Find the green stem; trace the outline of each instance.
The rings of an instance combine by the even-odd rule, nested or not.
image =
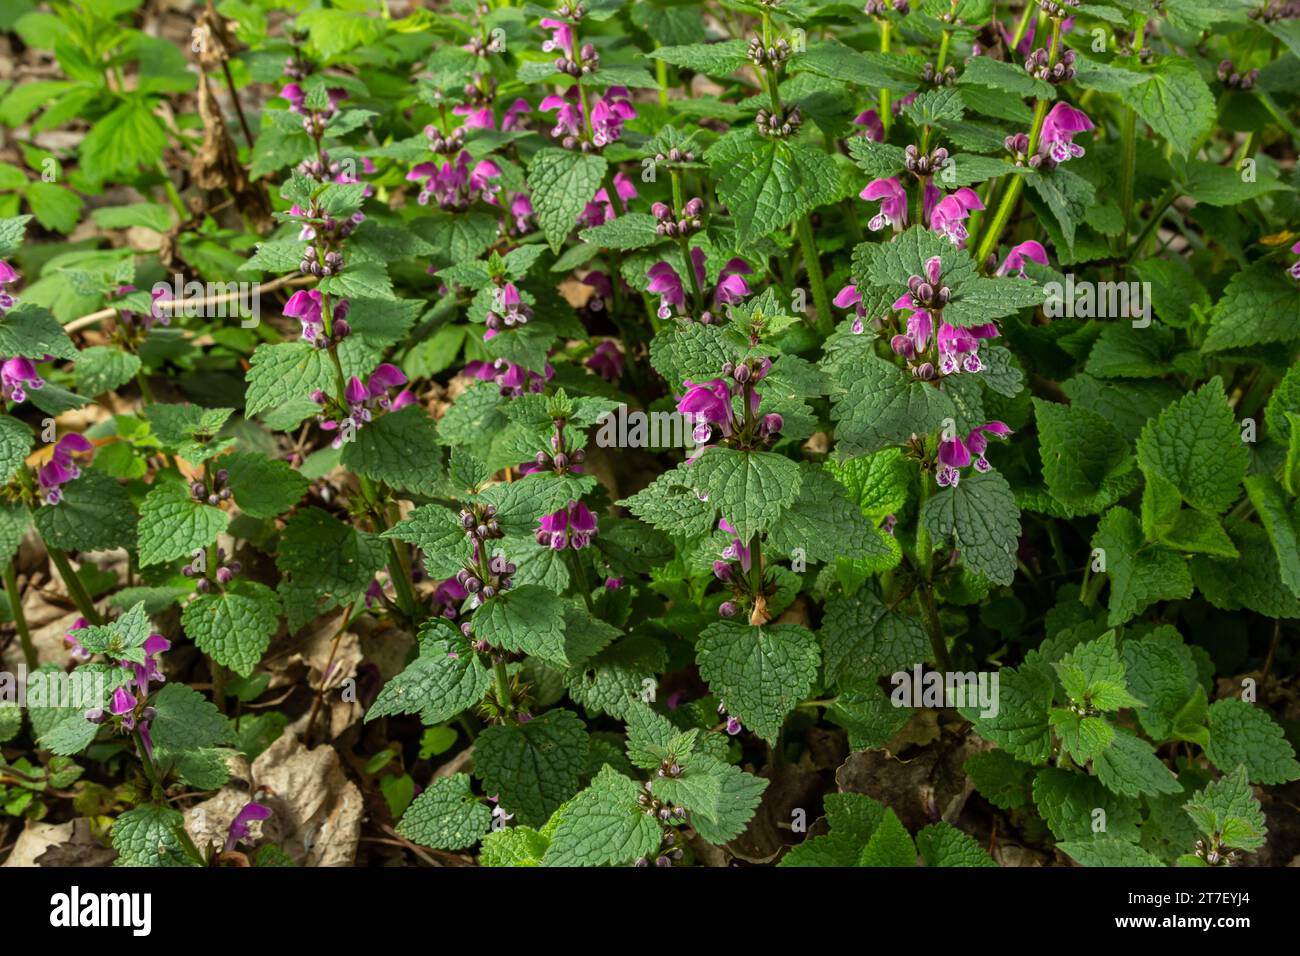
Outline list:
[[[1010,53],[1014,56],[1016,50],[1023,39],[1027,32],[1030,20],[1036,8],[1036,3],[1031,0],[1026,0],[1026,4],[1013,35],[1010,45]]]
[[[509,677],[504,660],[496,660],[493,665],[497,700],[503,715],[511,711],[512,698],[510,690]]]
[[[1122,219],[1123,224],[1118,249],[1121,255],[1127,256],[1134,195],[1136,168],[1136,111],[1131,107],[1125,107],[1121,129],[1121,194],[1120,199]]]
[[[939,670],[947,672],[952,670],[935,598],[932,584],[927,580],[919,589],[920,601],[936,665]]]
[[[803,255],[804,263],[810,282],[817,315],[817,327],[824,334],[830,334],[833,327],[833,316],[831,305],[810,221],[807,216],[799,218],[797,225],[798,237]]]
[[[11,609],[18,632],[25,662],[29,670],[34,670],[38,665],[38,658],[33,644],[22,603],[22,595],[18,588],[13,561],[9,560],[5,564],[3,577],[5,590],[10,602]]]
[[[97,625],[101,624],[102,620],[82,582],[71,566],[66,554],[61,550],[46,543],[47,552],[58,570],[71,597],[83,616],[90,624]]]
[[[669,101],[667,63],[664,59],[656,59],[655,64],[655,69],[656,81],[658,85],[658,99],[661,106],[666,107]],[[655,48],[658,49],[661,45],[656,41]]]
[[[145,775],[149,782],[151,789],[151,798],[155,803],[165,799],[165,791],[161,783],[160,777],[138,727],[131,732],[144,770]]]
[[[573,570],[575,581],[588,610],[594,614],[595,608],[591,593],[590,580],[581,556],[578,551],[571,549],[566,549],[566,554],[570,568]]]
[[[1144,247],[1159,225],[1165,212],[1177,197],[1179,191],[1174,187],[1169,187],[1157,200],[1151,216],[1128,250],[1128,256],[1129,262],[1141,256]]]
[[[887,142],[892,122],[892,94],[890,89],[882,87],[879,92],[879,116],[883,131],[883,139]],[[891,44],[892,22],[885,18],[881,23],[880,53],[885,54],[890,53]]]
[[[1001,236],[1013,213],[1024,185],[1024,176],[1014,176],[1010,181],[994,216],[980,240],[975,257],[978,268],[986,268],[988,257],[995,252]],[[1028,156],[1035,155],[1047,111],[1047,100],[1037,100],[1028,148]],[[1061,22],[1054,19],[1049,64],[1055,66],[1060,48]]]

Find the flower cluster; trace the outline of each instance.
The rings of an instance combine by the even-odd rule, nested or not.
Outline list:
[[[487,329],[483,337],[486,342],[503,330],[526,324],[533,316],[533,309],[521,299],[518,289],[512,282],[507,282],[494,292],[494,308],[486,313],[486,323]]]
[[[491,361],[474,360],[467,364],[463,370],[464,374],[482,381],[494,381],[504,397],[518,397],[526,392],[533,393],[541,392],[554,373],[554,369],[549,362],[545,364],[544,373],[538,373],[502,358]]]
[[[636,117],[637,113],[631,102],[629,90],[622,86],[611,86],[590,105],[590,116],[584,115],[582,99],[576,86],[562,94],[552,94],[543,99],[538,107],[541,112],[556,112],[555,125],[551,131],[552,137],[561,141],[561,145],[567,149],[577,148],[586,151],[605,147],[621,138],[624,123]]]
[[[301,326],[301,340],[323,349],[347,337],[351,330],[346,318],[349,311],[348,299],[340,299],[333,307],[330,334],[325,332],[322,295],[317,289],[296,291],[284,306],[283,315],[299,319]]]
[[[940,440],[937,454],[938,466],[935,477],[939,487],[957,487],[961,476],[961,469],[973,465],[977,472],[988,472],[993,468],[984,455],[988,445],[987,434],[1005,438],[1011,434],[1011,429],[1002,421],[993,421],[972,429],[963,439],[960,435]]]
[[[934,206],[929,215],[931,229],[943,235],[959,248],[964,248],[968,233],[964,223],[972,211],[985,209],[976,192],[968,187],[961,187],[953,193],[939,200]]]
[[[513,586],[512,576],[517,570],[516,565],[507,561],[504,555],[496,554],[488,562],[489,575],[483,576],[475,569],[462,568],[456,575],[455,582],[470,598],[474,606]]]
[[[325,417],[326,411],[319,414],[321,430],[341,432],[333,439],[332,446],[338,448],[350,438],[350,434],[372,420],[375,410],[394,411],[416,402],[415,394],[403,388],[394,398],[389,396],[390,391],[406,383],[408,378],[399,369],[389,363],[381,363],[364,383],[353,375],[346,384],[344,394],[345,408],[333,410],[336,417]],[[312,400],[327,410],[335,403],[323,392],[315,389],[311,396]]]
[[[16,297],[7,289],[7,285],[20,279],[20,275],[6,260],[0,259],[0,318],[4,317],[9,310],[13,308],[17,301]]]
[[[128,662],[122,665],[124,681],[112,694],[107,712],[100,707],[86,711],[85,718],[93,723],[101,724],[114,718],[122,730],[129,732],[138,730],[145,749],[145,758],[152,760],[153,746],[148,724],[156,715],[155,709],[147,704],[151,683],[163,683],[166,679],[159,665],[159,655],[171,648],[171,642],[162,635],[155,633],[148,636],[142,646],[144,657],[143,663]]]
[[[693,441],[702,446],[714,437],[713,428],[717,428],[719,437],[747,446],[766,447],[777,441],[785,424],[781,415],[773,412],[758,418],[761,396],[753,387],[770,371],[771,359],[746,359],[738,364],[724,363],[721,377],[697,384],[688,380],[684,383],[685,391],[676,406],[678,413],[694,418],[696,424],[692,432]],[[733,400],[740,396],[742,409],[738,416]],[[701,446],[690,460],[703,451]],[[747,408],[744,397],[748,397]]]
[[[650,209],[656,220],[656,234],[661,236],[676,237],[688,236],[702,228],[701,216],[704,209],[703,199],[695,197],[685,203],[680,213],[676,213],[667,203],[655,202]]]
[[[90,452],[93,447],[90,442],[78,433],[68,433],[58,440],[54,448],[50,460],[38,470],[38,483],[42,499],[46,505],[57,505],[62,499],[62,486],[80,476],[80,470],[73,460],[72,454]]]
[[[689,255],[693,277],[692,288],[709,301],[714,309],[742,302],[751,290],[744,276],[752,274],[752,270],[742,258],[732,258],[723,265],[716,285],[707,292],[706,254],[698,247],[691,247]],[[675,267],[662,259],[647,270],[648,283],[647,290],[660,296],[660,302],[657,313],[660,318],[667,319],[673,316],[675,307],[683,315],[688,314],[686,308],[686,288]],[[713,312],[707,310],[700,313],[699,320],[706,325],[713,321]]]
[[[924,276],[914,275],[909,278],[907,292],[892,304],[894,309],[907,311],[906,332],[894,335],[890,344],[894,352],[907,360],[914,376],[923,380],[933,379],[936,374],[951,375],[963,372],[979,372],[984,368],[978,353],[980,341],[999,336],[996,324],[987,323],[966,327],[954,326],[942,320],[942,311],[951,299],[951,290],[942,283],[942,267],[940,258],[936,256],[926,260]],[[937,362],[932,362],[927,358],[932,334],[937,354]]]
[[[539,545],[556,550],[568,548],[580,550],[588,546],[596,533],[598,521],[597,517],[584,503],[571,500],[567,506],[538,519],[540,526],[536,532],[536,539]]]

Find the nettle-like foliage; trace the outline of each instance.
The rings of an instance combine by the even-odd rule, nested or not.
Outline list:
[[[1268,814],[1298,777],[1294,681],[1300,600],[1300,277],[1295,159],[1297,10],[1281,0],[1041,2],[747,0],[444,4],[394,17],[378,3],[222,3],[146,20],[137,2],[58,2],[0,12],[17,68],[0,93],[0,482],[8,672],[25,665],[26,708],[0,699],[0,804],[9,816],[86,815],[125,865],[285,865],[312,849],[280,794],[237,787],[229,757],[275,758],[285,735],[342,756],[391,847],[469,856],[486,866],[677,865],[738,859],[783,865],[980,866],[999,864],[998,834],[1035,859],[1095,865],[1218,865],[1289,860],[1295,846],[1270,847]],[[28,624],[38,594],[70,611],[53,644]],[[961,785],[891,784],[899,755]],[[213,832],[185,815],[229,807]],[[871,749],[884,784],[852,768]]]

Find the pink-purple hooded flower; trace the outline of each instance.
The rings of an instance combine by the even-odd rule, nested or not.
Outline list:
[[[860,198],[869,201],[880,201],[880,210],[869,222],[869,228],[876,231],[892,225],[897,232],[907,225],[907,196],[897,177],[875,179],[865,187],[860,194]]]
[[[964,223],[971,211],[984,209],[984,205],[974,191],[968,187],[963,187],[937,202],[930,214],[930,228],[943,235],[959,248],[964,248],[968,233]]]
[[[987,435],[991,434],[1003,438],[1011,434],[1010,428],[1002,421],[993,421],[975,428],[963,438],[959,436],[941,441],[938,450],[939,467],[936,473],[936,482],[940,487],[958,486],[961,469],[973,465],[978,472],[989,472],[992,467],[983,455],[988,446]]]
[[[1043,124],[1038,145],[1040,154],[1046,155],[1057,164],[1065,162],[1072,158],[1082,157],[1085,153],[1084,148],[1072,142],[1073,135],[1095,129],[1094,125],[1087,115],[1064,102],[1059,102],[1050,110]]]

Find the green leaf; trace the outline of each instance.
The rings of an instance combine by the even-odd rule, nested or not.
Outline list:
[[[195,552],[213,543],[229,524],[230,515],[220,509],[195,501],[185,482],[167,481],[155,486],[141,505],[139,538],[140,564],[144,567],[184,557],[192,557]]]
[[[839,184],[839,175],[834,161],[819,149],[796,142],[751,138],[748,142],[721,152],[716,145],[705,156],[716,171],[718,198],[728,207],[736,224],[736,241],[741,247],[775,230],[782,229],[823,202],[834,200]]]
[[[657,777],[653,782],[655,797],[688,809],[691,825],[703,840],[716,845],[725,844],[743,833],[754,813],[769,782],[704,753],[694,753],[686,760],[681,777]]]
[[[844,394],[833,399],[832,419],[836,421],[835,433],[840,446],[852,454],[879,451],[887,446],[905,443],[910,436],[938,430],[945,419],[955,415],[954,403],[945,392],[917,380],[888,362],[873,355],[866,355],[851,366],[853,377]]]
[[[1239,429],[1224,394],[1222,381],[1216,376],[1194,393],[1186,396],[1168,407],[1145,427],[1137,443],[1138,462],[1145,473],[1158,475],[1175,486],[1184,500],[1193,507],[1215,514],[1224,512],[1236,499],[1248,465],[1249,454],[1242,442]]]
[[[936,542],[948,540],[958,549],[967,568],[997,584],[1009,585],[1015,577],[1017,545],[1020,533],[1019,510],[1006,479],[996,472],[974,474],[962,480],[957,486],[943,489],[926,501],[922,508],[920,519]]]
[[[669,471],[662,474],[643,490],[618,502],[651,526],[667,533],[693,538],[710,533],[714,529],[715,509],[711,502],[700,497],[700,494],[683,482],[682,474],[678,471]]]
[[[413,801],[402,816],[397,828],[399,834],[423,846],[452,850],[464,849],[479,841],[487,830],[491,822],[492,812],[484,802],[472,793],[469,776],[463,772],[436,779]]]
[[[1172,145],[1177,153],[1187,156],[1200,137],[1212,128],[1216,117],[1216,109],[1214,96],[1194,64],[1181,57],[1162,57],[1145,75],[1146,79],[1124,93],[1124,103],[1133,108],[1141,118]]]
[[[475,613],[473,623],[475,636],[493,646],[538,657],[561,668],[573,663],[566,657],[564,603],[552,593],[539,585],[522,585],[506,591],[485,602]]]
[[[235,501],[241,511],[256,518],[273,518],[287,511],[300,501],[311,482],[286,462],[250,452],[237,452],[222,458],[220,463],[229,473],[229,484]]]
[[[141,360],[135,354],[109,346],[95,346],[82,350],[77,356],[75,372],[78,390],[87,395],[96,396],[116,389],[132,380],[141,367]]]
[[[79,220],[84,204],[80,196],[71,190],[55,184],[41,181],[35,181],[26,185],[25,194],[33,214],[41,225],[51,230],[66,234],[72,232]]]
[[[1158,758],[1152,745],[1126,730],[1117,729],[1112,743],[1094,758],[1093,765],[1097,777],[1106,788],[1121,795],[1133,797],[1142,794],[1180,793],[1182,788],[1177,779]]]
[[[269,587],[253,581],[238,581],[221,593],[198,594],[186,607],[182,616],[182,627],[202,651],[219,664],[230,668],[241,676],[248,677],[261,659],[279,625],[280,599]]]
[[[605,764],[590,785],[561,809],[551,839],[551,843],[542,860],[542,866],[593,866],[626,865],[655,853],[661,844],[662,834],[659,825],[637,802],[642,790],[637,784]]]
[[[1215,702],[1209,709],[1210,740],[1205,753],[1221,771],[1243,765],[1250,783],[1281,784],[1300,778],[1300,765],[1295,758],[1294,750],[1278,724],[1260,706],[1235,698],[1226,698]]]
[[[94,124],[81,143],[80,152],[80,167],[97,182],[132,178],[141,166],[153,166],[162,155],[168,144],[166,134],[160,122],[153,114],[150,107],[151,100],[140,98],[127,99]]]
[[[32,446],[33,436],[30,428],[18,419],[8,416],[0,416],[0,483],[8,483],[23,466]]]
[[[1145,706],[1143,702],[1129,694],[1125,677],[1126,669],[1116,648],[1114,632],[1108,632],[1100,638],[1077,646],[1053,665],[1064,689],[1073,703],[1083,710],[1116,711],[1120,709]]]
[[[1300,288],[1275,261],[1257,262],[1234,273],[1214,309],[1210,327],[1202,345],[1202,350],[1210,353],[1262,344],[1293,341],[1300,337]]]
[[[601,248],[628,251],[642,248],[653,245],[662,238],[655,232],[658,221],[650,214],[628,212],[599,226],[583,229],[580,234],[580,239],[585,243],[595,244]]]
[[[445,472],[443,457],[438,444],[436,425],[420,405],[416,404],[381,415],[357,430],[353,441],[344,443],[342,462],[344,466],[360,475],[383,483],[394,489],[424,495],[434,495],[442,488]]]
[[[418,507],[404,519],[385,532],[382,536],[404,541],[419,548],[424,556],[424,566],[431,578],[442,579],[451,576],[469,560],[470,550],[466,531],[456,513],[445,507],[431,504]]]
[[[738,717],[746,727],[773,744],[786,716],[810,691],[816,679],[821,655],[817,640],[811,632],[798,625],[782,624],[752,627],[733,622],[721,621],[704,628],[695,644],[701,676],[721,699],[728,713]]]
[[[481,701],[492,681],[492,676],[468,643],[441,626],[426,624],[420,634],[447,634],[442,638],[422,641],[420,655],[399,674],[385,684],[366,715],[367,720],[395,714],[420,713],[422,722],[427,725],[436,725],[451,719]]]
[[[1298,597],[1300,597],[1300,536],[1297,532],[1296,516],[1293,511],[1289,511],[1282,490],[1270,475],[1252,475],[1245,479],[1245,487],[1250,500],[1267,532],[1277,558],[1282,582]]]
[[[169,683],[151,700],[158,713],[151,725],[151,733],[156,747],[174,754],[209,748],[235,742],[234,725],[214,704],[193,688],[180,683]]]
[[[1110,838],[1135,841],[1139,838],[1140,814],[1137,801],[1119,796],[1109,791],[1098,778],[1077,772],[1052,767],[1037,771],[1033,785],[1034,804],[1057,841],[1087,841]],[[1104,823],[1104,830],[1094,829]]]
[[[64,487],[62,500],[56,505],[39,507],[34,513],[35,524],[42,537],[50,545],[70,551],[93,551],[132,546],[135,542],[137,518],[125,488],[104,473],[94,469],[85,469],[80,477]]]
[[[926,826],[916,834],[916,844],[926,867],[997,867],[996,863],[984,848],[969,835],[943,821]]]
[[[887,609],[870,587],[862,587],[852,596],[833,594],[827,601],[819,635],[821,641],[827,681],[832,683],[857,678],[873,681],[883,675],[910,670],[916,664],[925,662],[931,655],[928,638],[915,617]]]
[[[577,217],[599,189],[607,169],[607,162],[599,156],[547,147],[537,151],[528,166],[528,181],[536,220],[553,252],[557,255],[576,223]]]
[[[1036,657],[1027,660],[1018,668],[1004,667],[999,670],[999,705],[997,715],[982,716],[978,707],[959,708],[960,714],[973,722],[979,735],[996,744],[1016,758],[1032,763],[1040,763],[1046,760],[1052,749],[1049,719],[1055,684],[1051,668]]]
[[[667,653],[660,642],[644,634],[633,634],[610,645],[566,673],[565,682],[571,698],[589,711],[624,718],[634,702],[640,700],[648,681],[653,687],[659,673],[667,667]]]
[[[794,502],[799,492],[803,474],[796,463],[780,455],[767,452],[744,452],[718,446],[706,449],[693,464],[684,467],[696,490],[707,495],[709,502],[736,531],[738,536],[746,541],[755,534],[768,529]]]
[[[115,865],[124,866],[174,867],[199,866],[199,862],[188,856],[179,835],[184,829],[184,817],[180,812],[169,807],[152,804],[145,804],[122,813],[114,822],[112,830],[112,844],[118,855]]]
[[[475,750],[475,774],[481,781],[487,794],[499,797],[499,805],[528,825],[540,825],[563,803],[578,791],[579,778],[585,768],[588,749],[588,733],[581,719],[570,710],[551,710],[523,724],[494,725],[485,729],[477,738]]]
[[[1127,440],[1104,417],[1080,405],[1063,405],[1034,398],[1033,403],[1038,427],[1044,478],[1049,492],[1057,499],[1082,510],[1098,513],[1116,501],[1125,489],[1121,480],[1132,471],[1134,461]]]
[[[78,352],[56,318],[44,308],[28,302],[21,302],[0,318],[0,354],[7,356],[19,356],[41,361],[47,354],[59,359],[76,359]]]
[[[747,62],[746,41],[737,39],[713,43],[699,43],[662,47],[644,54],[649,58],[661,60],[677,67],[719,78],[728,77]]]
[[[1170,550],[1144,545],[1140,520],[1127,509],[1116,507],[1107,512],[1100,521],[1092,541],[1093,549],[1101,548],[1104,553],[1105,571],[1110,579],[1110,590],[1108,623],[1114,626],[1125,622],[1159,600],[1175,600],[1190,597],[1192,590],[1192,580],[1185,557]]]
[[[1094,840],[1058,842],[1057,847],[1081,865],[1087,867],[1164,867],[1164,863],[1134,843],[1114,838],[1103,838]]]
[[[847,491],[829,471],[811,463],[801,463],[800,468],[802,475],[798,496],[792,505],[769,530],[768,544],[779,555],[792,555],[800,549],[808,562],[829,562],[841,557],[850,559],[880,557],[889,554],[889,549],[874,528],[867,524],[860,510],[850,499]]]
[[[1211,841],[1220,841],[1224,846],[1249,851],[1257,850],[1265,844],[1267,831],[1265,816],[1249,784],[1245,767],[1240,765],[1216,782],[1209,784],[1184,805],[1198,830]]]
[[[388,553],[383,541],[374,535],[358,531],[316,507],[299,508],[287,521],[281,535],[276,564],[282,575],[278,590],[283,601],[290,632],[296,631],[319,614],[341,607],[347,607],[363,594],[386,562]]]
[[[887,808],[879,826],[874,830],[858,858],[857,865],[864,867],[900,867],[911,868],[917,866],[917,851],[912,839],[892,809]]]

